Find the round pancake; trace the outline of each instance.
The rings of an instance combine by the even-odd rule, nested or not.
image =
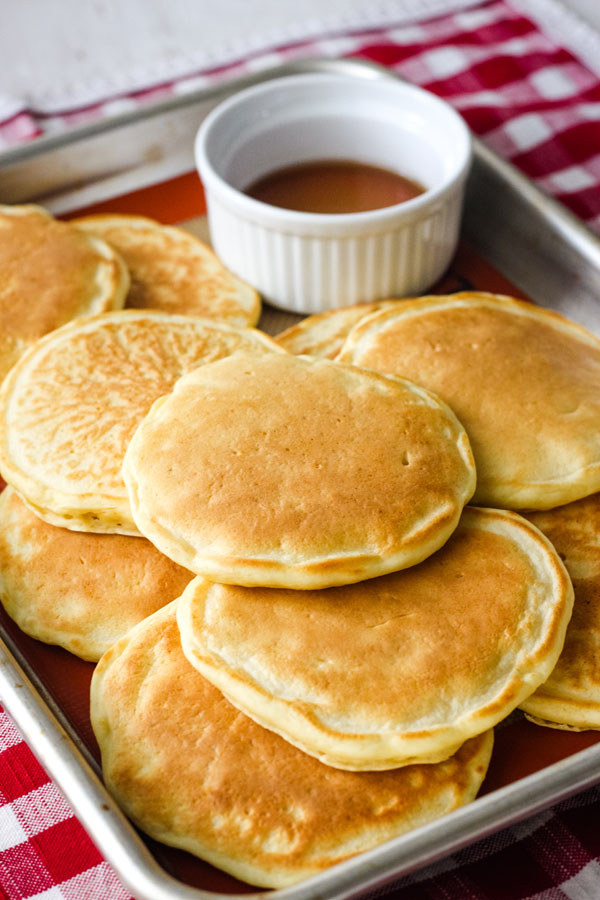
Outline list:
[[[136,215],[98,214],[72,219],[71,223],[86,233],[101,237],[118,251],[128,266],[131,278],[131,286],[125,303],[128,308],[155,309],[177,314],[192,315],[223,321],[239,327],[256,325],[261,309],[260,297],[254,289],[227,270],[209,247],[193,235],[180,228],[164,225],[152,219]]]
[[[91,719],[101,751],[104,776],[108,789],[137,826],[161,842],[187,850],[240,879],[264,887],[286,886],[452,811],[475,797],[486,772],[492,748],[491,731],[466,743],[447,762],[380,773],[350,773],[328,768],[242,715],[186,661],[181,648],[172,604],[137,627],[102,658],[92,678]]]
[[[123,261],[104,241],[78,231],[67,224],[56,220],[42,208],[34,205],[0,206],[0,380],[33,341],[77,316],[122,308],[129,285],[129,276]]]
[[[596,494],[554,510],[531,513],[527,516],[552,542],[564,561],[574,586],[575,600],[572,618],[568,628],[564,647],[558,662],[547,681],[521,705],[528,717],[540,724],[571,730],[600,729],[600,494]]]
[[[22,357],[5,380],[0,391],[0,471],[5,481],[13,486],[40,516],[51,524],[78,530],[137,535],[121,474],[122,460],[130,437],[155,400],[171,390],[176,380],[189,370],[232,353],[284,355],[284,351],[257,329],[238,329],[218,322],[151,311],[127,310],[79,319],[42,338]]]
[[[217,581],[307,589],[357,581],[418,562],[439,547],[455,529],[462,507],[473,492],[475,475],[468,439],[452,412],[434,397],[411,383],[328,361],[282,353],[251,359],[235,356],[196,370],[178,382],[172,394],[157,403],[133,436],[125,457],[123,471],[137,528],[167,555],[192,571]]]
[[[277,343],[289,352],[296,355],[305,355],[333,359],[341,350],[345,340],[352,328],[368,315],[383,309],[392,307],[404,301],[390,299],[359,304],[352,306],[331,310],[308,316],[273,337]]]
[[[501,721],[548,677],[561,651],[572,606],[572,587],[560,558],[542,534],[516,513],[467,507],[457,529],[443,548],[418,566],[355,585],[305,593],[217,585],[200,578],[192,580],[178,601],[178,619],[184,652],[192,664],[246,714],[328,765],[355,770],[374,770],[445,759],[466,740]]]
[[[9,486],[0,494],[0,600],[7,613],[25,633],[46,643],[55,644],[86,660],[95,661],[118,639],[137,623],[180,595],[193,575],[159,553],[149,541],[137,537],[77,533],[47,524],[29,510]]]
[[[600,395],[597,389],[600,378],[600,339],[549,310],[510,298],[487,294],[466,292],[446,297],[415,299],[394,310],[381,311],[355,326],[339,356],[340,360],[410,378],[440,395],[452,408],[469,433],[477,468],[477,487],[473,501],[481,505],[521,509],[549,509],[600,490]]]

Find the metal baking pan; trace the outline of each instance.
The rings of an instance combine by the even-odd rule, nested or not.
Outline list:
[[[89,727],[85,725],[87,690],[92,667],[57,648],[47,648],[21,634],[5,615],[0,615],[0,701],[48,773],[60,787],[105,858],[137,900],[213,900],[218,898],[275,896],[279,900],[334,900],[355,897],[390,884],[398,878],[600,781],[600,732],[554,732],[525,723],[518,712],[498,727],[494,757],[499,753],[500,765],[484,793],[468,806],[289,888],[268,892],[251,889],[213,871],[204,864],[192,876],[180,850],[178,864],[165,860],[161,848],[136,832],[104,789]],[[306,60],[214,86],[118,117],[0,153],[0,203],[38,202],[59,214],[77,210],[193,170],[193,136],[203,116],[221,99],[248,84],[299,71],[332,71],[358,78],[391,78],[395,75],[370,63],[348,60]],[[466,195],[463,233],[466,243],[518,292],[600,333],[600,240],[559,204],[542,194],[526,178],[475,140],[475,160]],[[260,325],[273,332],[298,318],[267,309]],[[528,765],[515,764],[511,773],[500,771],[511,754],[514,763],[529,759]],[[494,284],[476,283],[480,289],[498,289]]]

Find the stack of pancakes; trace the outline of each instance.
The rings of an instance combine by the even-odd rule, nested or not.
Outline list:
[[[27,633],[96,662],[90,706],[107,785],[132,821],[154,838],[194,853],[246,882],[272,888],[290,884],[451,811],[476,797],[490,760],[493,727],[520,705],[536,720],[562,727],[598,727],[597,619],[594,608],[596,493],[600,488],[599,404],[593,388],[600,363],[600,341],[549,312],[507,298],[476,294],[394,301],[313,317],[274,340],[256,329],[256,299],[205,250],[148,219],[120,216],[82,219],[69,227],[87,239],[108,241],[131,286],[130,310],[109,309],[48,328],[23,348],[0,388],[0,473],[9,485],[0,499],[0,594],[6,610]],[[203,277],[215,302],[197,306]]]

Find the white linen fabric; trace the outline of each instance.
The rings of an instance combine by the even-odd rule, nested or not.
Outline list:
[[[207,0],[97,0],[87,3],[76,0],[18,0],[4,10],[0,32],[0,120],[4,120],[27,108],[41,114],[61,113],[229,64],[284,45],[425,19],[482,4],[482,0],[219,0],[218,4]],[[556,0],[528,0],[528,8],[541,3],[547,16],[549,6],[563,8]]]
[[[298,42],[331,38],[368,30],[419,21],[481,5],[485,0],[218,0],[103,0],[87,3],[76,0],[19,0],[4,8],[0,30],[0,121],[5,121],[27,109],[41,115],[64,113],[135,92],[188,78]],[[590,13],[588,0],[514,0],[513,6],[555,36],[591,69],[600,74],[600,11]]]

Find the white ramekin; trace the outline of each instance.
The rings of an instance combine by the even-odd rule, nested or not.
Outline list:
[[[442,275],[454,253],[458,238],[465,182],[471,159],[470,133],[459,114],[433,94],[395,79],[359,79],[349,76],[314,73],[280,77],[242,91],[225,100],[208,115],[199,129],[195,146],[196,163],[206,194],[209,229],[214,249],[227,267],[255,287],[269,304],[297,313],[311,313],[386,297],[414,295],[425,291]],[[243,189],[265,174],[294,163],[333,158],[350,159],[391,169],[424,185],[426,192],[406,202],[373,211],[345,214],[314,214],[278,208],[246,196]]]

